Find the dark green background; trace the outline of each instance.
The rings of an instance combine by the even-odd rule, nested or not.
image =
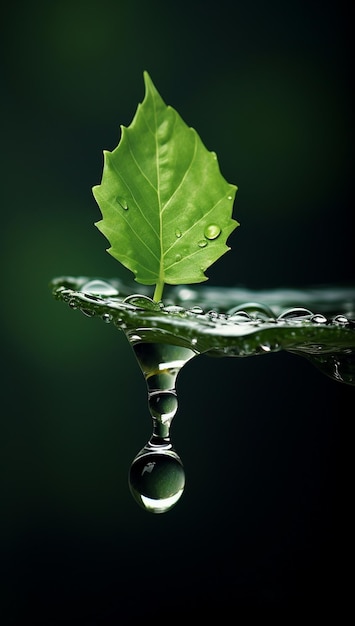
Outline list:
[[[88,1],[66,0],[59,2],[14,2],[1,11],[1,156],[2,160],[1,255],[2,280],[1,329],[2,367],[0,563],[3,578],[0,618],[3,624],[129,624],[142,617],[160,624],[170,616],[199,618],[205,611],[213,617],[225,609],[236,619],[243,611],[269,607],[329,609],[348,598],[341,557],[348,555],[347,500],[339,495],[348,482],[345,463],[354,390],[324,377],[306,361],[283,353],[247,359],[210,359],[202,355],[187,365],[179,377],[179,412],[173,427],[174,442],[185,464],[187,483],[182,501],[166,515],[153,516],[139,509],[130,496],[126,480],[131,459],[151,434],[144,381],[123,334],[97,320],[90,320],[54,300],[47,286],[51,278],[62,274],[116,276],[130,282],[130,274],[105,252],[107,241],[92,224],[101,217],[90,190],[101,179],[102,149],[112,149],[119,142],[119,124],[129,125],[144,94],[142,71],[147,69],[161,94],[201,136],[206,146],[217,153],[224,176],[238,187],[234,215],[241,225],[230,238],[232,249],[209,270],[210,285],[240,285],[261,288],[353,283],[352,81],[348,7],[344,2],[248,2]]]

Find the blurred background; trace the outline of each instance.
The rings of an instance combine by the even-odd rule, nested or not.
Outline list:
[[[0,619],[2,624],[127,624],[139,619],[161,623],[170,617],[194,617],[265,608],[329,610],[349,598],[342,561],[350,558],[348,497],[339,495],[350,486],[348,454],[348,415],[353,413],[354,389],[326,378],[307,361],[285,353],[242,359],[213,359],[202,355],[186,365],[178,380],[179,410],[173,426],[173,440],[185,466],[187,481],[182,500],[168,514],[155,516],[138,509],[128,490],[127,473],[132,459],[151,434],[144,380],[124,335],[109,325],[85,317],[51,298],[49,280],[60,275],[117,276],[130,283],[132,275],[105,252],[108,242],[93,225],[101,216],[90,189],[101,181],[103,149],[113,150],[120,138],[120,124],[129,125],[144,94],[143,71],[147,70],[161,95],[198,132],[208,149],[216,151],[224,178],[239,186],[233,215],[241,224],[228,241],[233,249],[208,270],[209,284],[264,288],[354,284],[352,153],[353,149],[351,40],[348,30],[350,16],[345,2],[232,2],[112,0],[9,2],[1,13],[1,154],[2,190],[1,227],[2,304],[1,308],[2,404],[0,456],[0,564],[2,574]]]

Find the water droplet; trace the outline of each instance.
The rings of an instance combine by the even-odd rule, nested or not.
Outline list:
[[[176,262],[180,261],[182,257],[181,254],[176,254],[175,256],[175,260]]]
[[[201,307],[196,305],[197,306],[194,306],[189,309],[188,308],[188,312],[196,315],[204,315],[204,311]]]
[[[221,228],[216,224],[211,224],[206,227],[204,231],[204,235],[207,239],[212,240],[216,239],[221,233]]]
[[[156,449],[148,444],[135,458],[131,466],[129,474],[129,482],[130,490],[136,502],[146,510],[153,513],[164,513],[171,509],[177,502],[183,494],[185,483],[185,473],[181,460],[175,451],[171,448],[162,446],[161,449]]]
[[[153,432],[149,441],[133,460],[129,475],[129,483],[131,492],[134,498],[145,510],[155,513],[162,513],[171,509],[182,495],[185,483],[185,472],[180,458],[172,446],[170,435],[171,422],[177,411],[178,403],[175,386],[178,374],[185,363],[197,354],[196,350],[166,343],[154,343],[139,341],[132,346],[145,378],[148,392],[148,405],[153,424]]]
[[[313,323],[322,324],[327,322],[327,318],[323,315],[318,313],[313,315],[312,314],[311,320]]]
[[[345,325],[349,324],[349,320],[348,319],[345,315],[339,314],[340,315],[336,315],[332,320],[333,323],[340,325]]]
[[[103,296],[118,296],[119,292],[113,285],[105,281],[99,279],[95,279],[89,281],[83,285],[79,290],[87,294]]]
[[[207,313],[207,314],[210,319],[217,320],[220,316],[218,312],[214,310],[209,310]]]
[[[123,301],[123,303],[132,305],[139,309],[148,310],[152,310],[157,311],[161,309],[161,303],[156,302],[147,296],[138,294],[133,294],[126,297]]]
[[[116,201],[124,210],[128,210],[128,205],[126,200],[125,199],[118,196],[116,197]]]
[[[260,348],[265,352],[271,352],[271,346],[269,342],[265,342],[261,344],[260,343]]]
[[[264,303],[252,302],[248,302],[239,305],[229,310],[229,315],[230,317],[240,313],[246,314],[252,319],[270,320],[274,320],[274,315],[270,307]]]
[[[169,306],[165,306],[163,310],[168,313],[176,314],[177,313],[185,313],[185,311],[184,307],[176,305],[167,305]]]
[[[309,310],[305,308],[301,307],[294,307],[285,311],[277,318],[278,320],[299,319],[309,318],[312,316],[312,312]]]
[[[178,403],[176,393],[171,391],[158,391],[149,393],[149,400],[148,402],[150,411],[152,416],[156,418],[160,421],[165,425],[168,420],[170,425],[170,423],[176,412],[178,407]]]
[[[110,314],[106,313],[105,312],[102,316],[102,320],[106,323],[110,323],[112,320],[112,316]]]
[[[228,315],[228,321],[236,323],[242,323],[251,322],[253,321],[251,317],[246,311],[237,309],[236,311]]]
[[[233,196],[231,195],[229,195],[228,198],[228,200],[233,200]]]
[[[198,244],[199,247],[202,248],[206,247],[208,242],[204,239],[203,239],[199,241]]]
[[[178,239],[179,238],[183,235],[182,234],[181,230],[177,229],[175,231],[175,235]]]

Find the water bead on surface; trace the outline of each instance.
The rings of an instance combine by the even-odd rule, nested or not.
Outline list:
[[[144,295],[138,294],[132,294],[124,299],[123,301],[125,304],[129,304],[139,309],[157,311],[161,309],[162,307],[161,303],[156,302],[149,297]]]
[[[228,311],[229,318],[236,315],[241,313],[246,314],[252,319],[259,319],[263,320],[268,319],[274,319],[274,314],[270,307],[263,303],[251,302],[247,302],[234,307]]]
[[[103,297],[114,297],[119,295],[119,291],[110,283],[99,279],[95,279],[87,282],[82,285],[80,289],[84,293],[92,295],[97,295]]]
[[[211,224],[206,227],[204,231],[204,235],[207,239],[212,240],[216,239],[221,233],[221,228],[216,224]]]
[[[198,242],[198,246],[201,248],[202,248],[206,247],[208,242],[207,243],[206,239],[202,239]]]
[[[323,324],[327,323],[327,318],[323,315],[318,313],[311,316],[311,321],[314,323],[319,324]]]
[[[125,199],[118,196],[116,197],[116,201],[122,209],[127,210],[128,210],[128,205],[126,200]]]
[[[334,317],[332,321],[335,325],[336,324],[344,326],[349,324],[349,320],[345,315],[339,314]]]
[[[278,320],[302,319],[309,318],[312,316],[312,312],[308,309],[301,307],[293,307],[289,309],[288,309],[278,316]]]

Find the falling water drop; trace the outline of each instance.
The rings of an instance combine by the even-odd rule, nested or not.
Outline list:
[[[183,366],[198,353],[196,350],[166,343],[155,343],[147,341],[145,336],[138,339],[137,334],[127,333],[129,339],[146,381],[148,394],[148,405],[153,424],[153,432],[151,438],[136,456],[132,463],[129,473],[129,484],[131,493],[138,504],[148,511],[155,513],[162,513],[171,509],[181,497],[185,484],[185,472],[180,458],[173,447],[170,433],[172,420],[178,410],[178,401],[175,387],[178,374]]]

